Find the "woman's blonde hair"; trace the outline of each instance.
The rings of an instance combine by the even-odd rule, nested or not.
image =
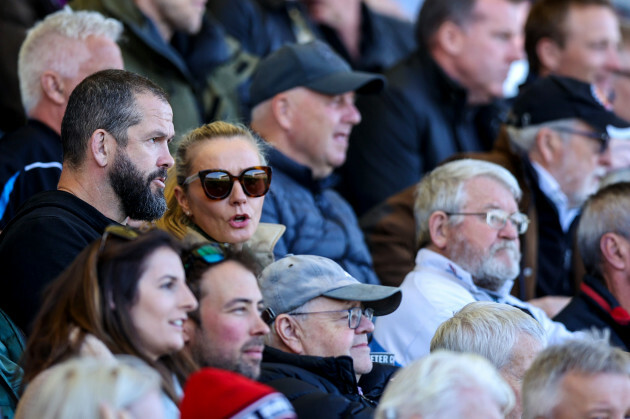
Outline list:
[[[175,189],[178,185],[186,192],[188,187],[184,182],[187,177],[192,175],[192,162],[195,156],[194,150],[203,142],[221,139],[243,139],[249,142],[259,155],[261,165],[267,164],[264,152],[266,146],[263,140],[249,128],[241,124],[235,124],[222,121],[217,121],[202,126],[191,131],[182,138],[178,147],[175,158],[175,164],[169,171],[164,192],[167,203],[167,211],[156,223],[158,227],[168,231],[181,240],[186,234],[188,226],[193,224],[190,218],[184,212],[179,204],[175,195]]]
[[[124,410],[150,393],[160,391],[160,375],[154,370],[137,358],[127,356],[108,361],[92,357],[74,358],[53,367],[42,377],[43,382],[32,402],[29,409],[29,416],[45,419],[55,419],[59,418],[70,419],[100,418],[99,410],[103,404],[117,411]]]

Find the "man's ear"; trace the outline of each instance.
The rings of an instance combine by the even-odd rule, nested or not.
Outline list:
[[[544,163],[544,167],[549,167],[555,164],[558,160],[559,154],[562,154],[564,150],[563,141],[559,134],[549,128],[541,128],[536,135],[535,141],[536,147],[542,160],[541,163]]]
[[[274,329],[276,334],[287,348],[293,353],[300,354],[304,354],[304,348],[302,344],[302,332],[299,325],[295,319],[289,315],[285,314],[278,315],[273,324]]]
[[[40,78],[40,82],[42,89],[43,93],[49,100],[58,105],[64,105],[66,102],[66,98],[64,94],[64,88],[65,90],[64,82],[61,76],[57,73],[51,70],[47,70],[42,74]]]
[[[291,105],[291,96],[283,92],[283,93],[278,94],[271,99],[271,110],[279,126],[285,130],[290,130],[292,126],[293,113],[294,111]]]
[[[449,223],[448,216],[444,211],[436,211],[431,214],[428,222],[431,239],[432,244],[441,250],[445,249],[450,239],[451,227]]]
[[[630,248],[628,250],[628,242],[623,240],[615,233],[610,232],[602,235],[600,239],[600,249],[604,262],[616,270],[625,270],[627,266]]]
[[[91,134],[89,141],[89,149],[95,162],[101,167],[104,167],[113,162],[115,146],[116,141],[106,130],[98,129]]]
[[[561,49],[556,42],[548,38],[544,37],[539,40],[536,46],[536,53],[538,57],[542,70],[546,70],[553,73],[558,68],[560,60],[561,54]]]
[[[440,25],[440,26],[434,35],[433,39],[436,46],[448,53],[450,55],[459,55],[465,47],[465,35],[462,28],[454,22],[450,21],[446,21]]]

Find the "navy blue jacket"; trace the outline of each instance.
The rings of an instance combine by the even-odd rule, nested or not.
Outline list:
[[[554,319],[564,324],[571,331],[590,329],[594,327],[598,329],[609,329],[611,334],[610,339],[612,344],[626,350],[630,350],[630,314],[620,306],[616,299],[605,286],[601,279],[586,275],[580,287],[580,292],[570,302]]]
[[[398,368],[394,366],[374,363],[371,373],[362,376],[357,385],[352,358],[348,356],[330,357],[321,357],[292,354],[266,346],[263,356],[260,381],[283,393],[293,405],[300,419],[311,418],[372,418],[376,407],[386,385]]]
[[[62,148],[60,136],[49,127],[41,122],[30,119],[26,125],[3,137],[0,141],[0,187],[1,191],[0,200],[0,229],[4,229],[22,204],[32,196],[39,192],[56,189],[62,169]]]
[[[380,283],[372,267],[372,260],[356,217],[350,205],[332,188],[333,178],[329,177],[321,180],[314,180],[310,169],[295,162],[272,147],[269,154],[269,162],[273,169],[273,178],[269,192],[265,198],[261,219],[262,222],[284,224],[287,229],[274,248],[274,254],[277,259],[289,254],[308,254],[326,257],[340,264],[348,273],[361,282],[375,284]]]

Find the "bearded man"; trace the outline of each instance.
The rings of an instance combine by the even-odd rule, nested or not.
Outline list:
[[[402,365],[428,354],[431,340],[439,325],[467,304],[476,301],[493,301],[518,307],[534,317],[543,327],[551,345],[572,336],[562,324],[551,321],[543,311],[510,295],[514,280],[519,273],[520,252],[519,235],[526,231],[529,223],[528,217],[518,211],[518,201],[521,196],[521,190],[514,176],[504,168],[495,164],[478,160],[464,159],[441,165],[424,177],[417,187],[414,213],[416,221],[416,233],[419,249],[414,270],[407,275],[401,286],[403,297],[400,307],[393,313],[378,319],[374,339],[371,344],[373,351],[387,350],[394,353],[396,362]]]
[[[89,76],[78,85],[70,96],[61,127],[61,137],[63,152],[63,166],[57,190],[38,193],[24,204],[0,236],[0,262],[3,266],[2,287],[0,305],[20,328],[28,332],[30,323],[37,313],[43,288],[72,262],[85,246],[103,234],[109,224],[125,224],[129,219],[149,221],[159,218],[167,208],[163,193],[167,170],[174,162],[168,150],[168,144],[174,136],[173,113],[165,92],[147,78],[122,70],[104,70]]]

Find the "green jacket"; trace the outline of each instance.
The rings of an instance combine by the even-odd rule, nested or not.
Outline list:
[[[0,419],[10,419],[14,417],[15,409],[20,396],[23,373],[22,369],[18,363],[21,357],[25,347],[25,341],[22,333],[2,310],[0,310],[0,373],[2,385],[0,388]]]
[[[125,29],[119,44],[122,52],[125,69],[144,75],[165,89],[169,96],[174,115],[174,123],[176,138],[205,122],[216,120],[240,120],[247,115],[242,115],[243,102],[247,100],[245,86],[258,60],[242,51],[240,44],[226,35],[220,25],[206,17],[201,32],[194,36],[176,32],[169,45],[161,38],[155,26],[138,8],[132,0],[73,0],[70,4],[74,9],[95,10],[107,16],[115,18],[123,23]],[[171,151],[176,146],[173,141]]]

